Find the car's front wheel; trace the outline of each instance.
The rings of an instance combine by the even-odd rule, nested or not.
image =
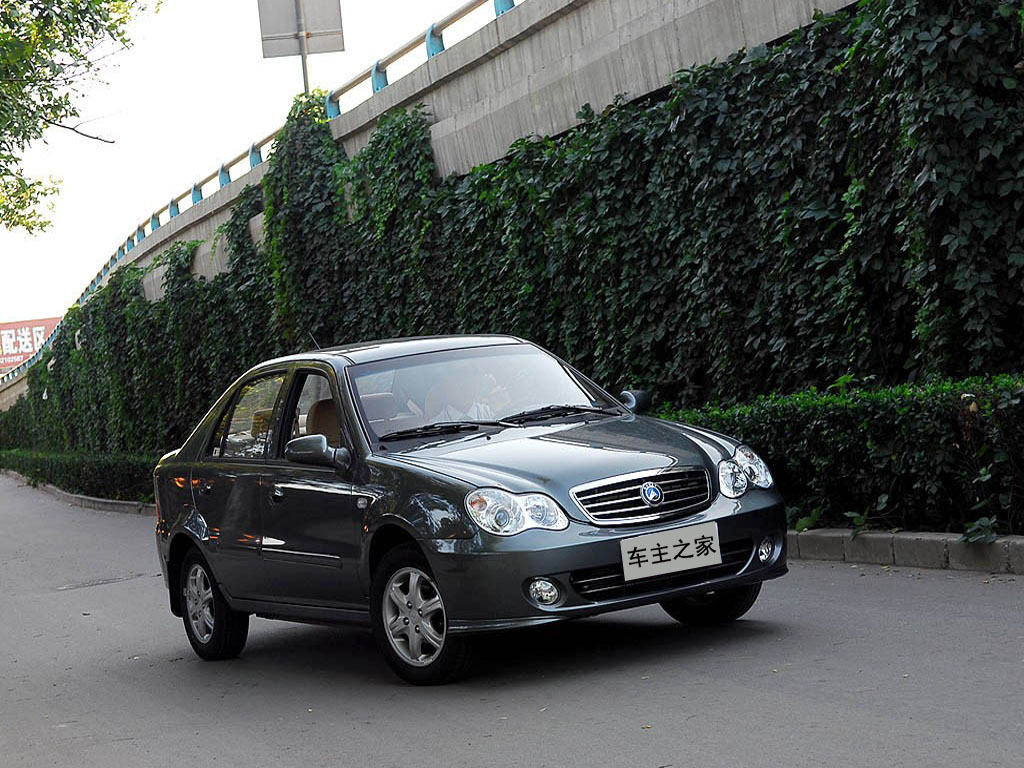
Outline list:
[[[671,617],[684,624],[695,626],[711,626],[724,624],[737,620],[749,611],[756,601],[761,589],[761,583],[715,591],[700,595],[683,597],[661,602],[661,606]]]
[[[413,684],[434,685],[448,682],[462,675],[468,667],[470,659],[469,640],[449,633],[443,598],[423,554],[414,544],[405,544],[388,551],[375,569],[371,587],[371,617],[376,641],[392,669],[403,679]]]
[[[232,611],[223,596],[205,560],[197,550],[193,549],[184,558],[180,575],[182,616],[186,633],[195,653],[205,660],[213,661],[237,657],[241,652],[247,640],[249,621],[248,614]]]

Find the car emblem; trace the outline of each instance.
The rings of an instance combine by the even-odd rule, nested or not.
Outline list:
[[[657,483],[651,482],[645,482],[641,488],[641,495],[644,502],[649,506],[655,506],[661,503],[664,498],[664,493],[662,489]]]

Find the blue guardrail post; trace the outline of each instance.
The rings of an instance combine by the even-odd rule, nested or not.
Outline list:
[[[514,0],[494,0],[495,10],[495,15],[499,16],[513,9],[515,6]]]
[[[436,32],[435,25],[432,24],[426,34],[425,41],[428,58],[432,58],[445,50],[442,34]]]
[[[378,92],[389,85],[386,69],[381,69],[379,60],[373,64],[371,71],[371,80],[372,88],[374,93]]]
[[[325,111],[328,119],[332,119],[341,115],[340,106],[336,100],[332,99],[332,96],[329,92],[325,98]]]
[[[252,144],[249,151],[249,160],[251,169],[262,163],[263,159],[260,151],[255,144]]]

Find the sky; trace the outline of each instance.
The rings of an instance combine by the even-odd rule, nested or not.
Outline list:
[[[295,95],[303,90],[299,57],[263,59],[256,0],[164,0],[158,12],[146,12],[131,25],[132,47],[107,58],[97,82],[86,83],[78,103],[84,129],[116,142],[105,145],[54,127],[24,156],[24,168],[30,175],[62,179],[49,230],[32,236],[0,229],[0,322],[61,316],[135,227],[156,210],[281,125]],[[311,88],[335,89],[457,8],[464,0],[341,0],[346,52],[313,55],[309,61]],[[448,48],[493,17],[493,6],[490,2],[444,34]],[[425,60],[425,51],[421,50],[388,68],[391,82]]]

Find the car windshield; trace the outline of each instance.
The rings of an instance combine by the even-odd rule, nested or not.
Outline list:
[[[474,424],[510,425],[533,419],[537,420],[618,407],[609,397],[579,377],[555,358],[536,347],[526,344],[513,344],[419,354],[352,366],[349,373],[362,420],[373,440],[402,439],[419,435],[458,434]]]

